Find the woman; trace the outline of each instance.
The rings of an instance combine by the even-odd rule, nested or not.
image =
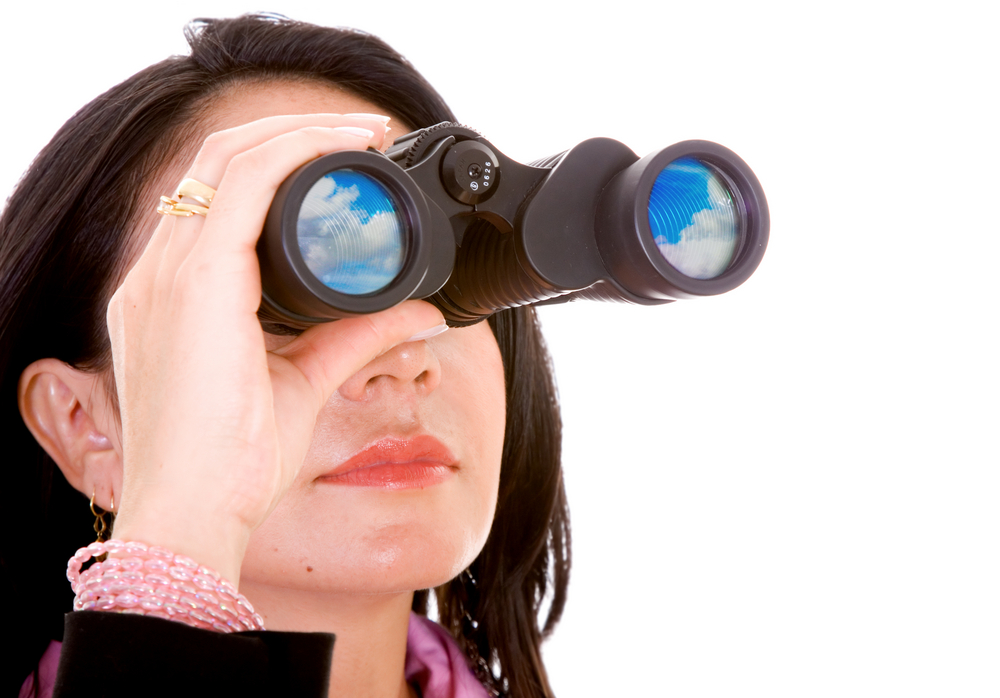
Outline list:
[[[3,545],[3,583],[15,606],[9,632],[18,638],[5,689],[43,690],[47,668],[61,652],[64,689],[69,693],[154,693],[178,686],[294,694],[326,690],[330,637],[289,634],[292,630],[336,632],[330,695],[434,695],[440,681],[456,692],[469,671],[456,664],[445,678],[420,665],[419,642],[434,642],[434,630],[408,614],[426,612],[428,588],[435,587],[440,618],[488,690],[518,696],[551,695],[538,646],[562,614],[569,567],[569,528],[559,462],[559,418],[545,352],[531,309],[505,311],[474,327],[446,331],[438,310],[418,300],[375,315],[323,325],[302,333],[263,333],[255,313],[261,294],[254,245],[274,187],[299,164],[329,151],[387,147],[393,135],[454,118],[440,98],[402,58],[371,36],[262,17],[198,22],[188,35],[193,55],[153,65],[94,101],[70,120],[36,160],[5,207],[0,234],[0,363],[9,457],[9,493],[19,531]],[[225,636],[163,620],[89,611],[69,615],[64,647],[55,646],[71,601],[62,566],[75,549],[93,539],[88,497],[94,508],[117,512],[114,537],[165,547],[227,577],[258,608],[268,633]],[[217,190],[207,216],[156,216],[152,202],[187,176]],[[547,591],[552,604],[541,629],[537,616]]]

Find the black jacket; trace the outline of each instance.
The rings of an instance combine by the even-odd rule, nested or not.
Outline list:
[[[255,696],[327,696],[334,640],[333,634],[261,631],[227,634],[197,629],[177,622],[134,615],[88,611],[67,614],[60,663],[53,695],[60,698],[82,696],[233,696],[240,698]]]

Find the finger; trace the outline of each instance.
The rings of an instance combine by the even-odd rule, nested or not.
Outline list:
[[[155,228],[139,258],[126,275],[126,281],[131,278],[134,284],[139,277],[149,279],[154,278],[163,267],[165,258],[183,259],[193,244],[205,218],[196,215],[188,216],[176,216],[162,213]]]
[[[281,183],[297,168],[306,162],[337,150],[366,150],[371,138],[370,132],[353,127],[306,127],[276,137],[233,158],[229,163],[197,244],[200,254],[220,255],[234,252],[253,253],[272,199]]]
[[[172,216],[159,216],[159,220],[142,253],[125,278],[132,277],[151,272],[157,266],[159,258],[168,244],[176,218]]]
[[[333,393],[349,378],[375,358],[420,333],[444,324],[444,318],[437,308],[423,301],[408,301],[390,309],[363,317],[344,319],[315,326],[272,354],[287,361],[307,382],[316,401],[316,409],[321,408]]]
[[[257,147],[283,134],[312,126],[331,128],[344,126],[364,128],[372,132],[367,145],[378,149],[382,147],[386,135],[388,116],[361,114],[353,115],[323,114],[307,114],[270,117],[211,134],[205,141],[189,171],[189,176],[215,188],[219,186],[230,161],[239,154]]]
[[[206,218],[197,214],[189,217],[176,217],[169,236],[160,253],[157,273],[167,280],[171,279],[175,276],[178,269],[189,256],[203,230]]]
[[[161,267],[162,258],[173,236],[175,225],[179,220],[171,216],[161,216],[159,222],[136,263],[130,268],[122,282],[110,299],[106,315],[107,326],[113,337],[121,337],[123,318],[123,303],[134,305],[140,302],[144,295],[138,290],[146,287],[156,279]]]
[[[222,283],[222,287],[216,285],[208,295],[216,304],[224,304],[239,315],[254,314],[260,301],[260,286],[256,247],[270,203],[280,183],[302,163],[335,150],[365,150],[371,141],[372,131],[353,126],[323,127],[309,126],[273,138],[231,159],[207,216],[178,217],[154,273],[168,287],[172,287],[179,274],[205,288],[202,284],[209,279]],[[190,172],[196,179],[202,175],[192,168]]]
[[[205,142],[188,175],[213,187],[218,184],[233,157],[241,152],[260,145],[291,130],[324,124],[331,128],[346,126],[365,129],[372,132],[367,144],[376,148],[383,146],[389,117],[375,114],[308,114],[270,117],[212,134]],[[154,231],[141,257],[133,269],[135,275],[162,273],[175,268],[186,258],[201,231],[204,222],[202,216],[187,217],[164,216]]]

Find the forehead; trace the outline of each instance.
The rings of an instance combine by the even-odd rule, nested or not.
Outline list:
[[[231,84],[214,95],[204,105],[204,122],[209,132],[227,129],[270,116],[298,114],[329,113],[343,114],[356,113],[380,113],[385,111],[356,95],[331,84],[305,80],[267,80]]]

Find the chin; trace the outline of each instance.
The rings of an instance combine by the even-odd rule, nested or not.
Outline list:
[[[278,531],[268,531],[266,524],[254,534],[244,562],[242,580],[253,584],[343,595],[374,595],[407,593],[444,584],[460,574],[479,554],[489,534],[490,519],[463,526],[453,518],[432,522],[427,520],[382,522],[379,526],[359,527],[356,521],[342,521],[342,527],[301,529],[293,536],[280,535]],[[331,530],[337,530],[340,535],[323,535]]]
[[[404,549],[387,546],[370,551],[370,563],[355,570],[354,574],[338,575],[341,589],[343,593],[388,594],[406,593],[438,586],[458,576],[471,563],[475,556],[469,559],[443,555],[441,550],[419,550],[412,548]]]
[[[427,531],[417,536],[412,528],[387,527],[361,541],[349,560],[343,560],[340,571],[330,571],[338,580],[333,584],[346,592],[377,594],[386,593],[404,593],[438,586],[453,579],[469,566],[482,549],[488,533],[462,532],[452,529],[444,531]]]

